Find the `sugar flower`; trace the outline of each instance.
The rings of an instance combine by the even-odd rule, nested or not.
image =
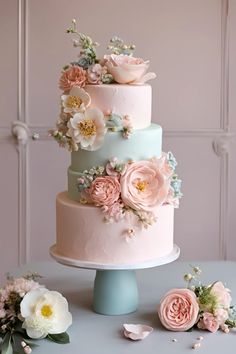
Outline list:
[[[209,285],[202,285],[198,278],[201,273],[201,268],[192,266],[192,273],[188,273],[184,275],[184,279],[187,283],[187,289],[174,289],[170,291],[162,298],[158,311],[160,320],[165,327],[170,330],[185,331],[189,329],[195,325],[197,328],[215,333],[219,329],[228,334],[231,328],[236,328],[236,314],[234,306],[231,306],[231,301],[230,290],[225,287],[222,282],[218,281]],[[193,305],[196,301],[197,306]],[[183,324],[186,322],[187,325]]]
[[[80,145],[81,149],[88,150],[96,150],[100,148],[103,142],[106,131],[104,117],[103,113],[99,110],[95,108],[89,108],[83,113],[76,113],[69,121],[67,125],[68,129],[67,136],[71,137],[74,142],[75,143]]]
[[[43,338],[50,334],[64,333],[72,323],[72,317],[68,309],[68,304],[66,299],[59,293],[55,291],[50,291],[45,288],[38,288],[40,289],[33,290],[26,294],[22,301],[20,305],[21,315],[24,319],[22,327],[25,328],[27,333],[30,338]]]
[[[107,73],[107,69],[106,67],[101,65],[98,63],[96,63],[88,68],[87,73],[87,82],[90,84],[101,84],[102,82],[102,76],[106,74]]]
[[[65,92],[69,92],[74,86],[84,87],[86,82],[86,72],[84,69],[77,65],[72,65],[70,66],[64,71],[63,71],[59,81],[59,88]]]
[[[213,294],[216,298],[217,303],[217,307],[223,308],[225,309],[229,309],[231,302],[232,299],[230,293],[229,289],[225,288],[225,287],[222,282],[218,281],[219,282],[214,283],[211,289],[211,294]]]
[[[141,340],[147,337],[153,330],[153,328],[149,326],[140,324],[123,324],[124,332],[124,336],[127,338],[134,340]]]
[[[123,207],[124,209],[124,204],[119,200],[110,205],[106,205],[102,206],[102,212],[104,213],[105,217],[105,221],[111,223],[115,221],[116,223],[124,217],[124,212]]]
[[[119,199],[120,193],[120,184],[117,178],[116,177],[108,176],[100,176],[102,177],[97,177],[92,183],[89,192],[91,199],[94,203],[95,205],[110,206],[115,203]]]
[[[215,333],[219,328],[219,323],[217,319],[212,313],[206,312],[204,312],[202,317],[199,321],[197,325],[198,328],[200,329],[204,329],[208,330],[213,333]]]
[[[121,196],[124,203],[128,206],[135,210],[148,211],[152,211],[162,204],[165,200],[167,196],[169,188],[169,180],[165,178],[159,169],[157,164],[151,161],[140,161],[129,164],[125,172],[121,177],[120,184],[121,182]]]
[[[188,289],[174,289],[170,291],[161,299],[160,304],[158,311],[160,320],[164,327],[170,330],[175,331],[186,331],[192,327],[193,327],[197,320],[198,316],[199,308],[196,296],[194,292]]]
[[[136,58],[132,56],[121,54],[118,55],[114,54],[104,56],[105,64],[109,72],[113,77],[115,81],[121,84],[134,83],[143,82],[144,75],[148,69],[149,65],[149,61],[145,61],[140,58]],[[157,76],[154,73],[147,79],[156,77]]]
[[[91,101],[91,99],[88,93],[83,89],[77,86],[74,86],[70,91],[68,95],[61,95],[62,105],[64,113],[68,113],[72,114],[80,112],[84,112],[86,108],[90,105]]]

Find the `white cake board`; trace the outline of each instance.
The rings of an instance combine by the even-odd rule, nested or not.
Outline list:
[[[130,270],[150,268],[163,265],[174,261],[178,258],[180,254],[180,250],[178,246],[174,244],[172,251],[167,255],[163,257],[159,257],[159,258],[148,261],[135,263],[131,264],[115,264],[101,263],[86,261],[77,260],[62,256],[58,253],[56,248],[56,244],[51,246],[49,251],[51,256],[58,262],[65,265],[80,268],[98,270]]]

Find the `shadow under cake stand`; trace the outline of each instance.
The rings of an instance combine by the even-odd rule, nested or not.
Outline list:
[[[93,296],[93,310],[97,313],[107,315],[116,315],[127,314],[136,311],[138,307],[138,290],[135,272],[135,270],[140,269],[150,268],[163,265],[174,261],[179,257],[180,251],[178,246],[174,245],[173,250],[168,255],[149,261],[130,264],[122,264],[118,265],[97,263],[93,262],[77,260],[62,256],[57,252],[56,245],[50,246],[50,255],[58,262],[64,265],[80,268],[96,270],[96,275],[94,283]]]

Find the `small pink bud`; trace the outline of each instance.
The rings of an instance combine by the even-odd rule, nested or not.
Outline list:
[[[24,348],[24,352],[27,354],[29,354],[33,351],[32,350],[29,346],[25,346]]]
[[[108,109],[104,111],[104,115],[107,116],[111,115],[112,111],[109,109]]]

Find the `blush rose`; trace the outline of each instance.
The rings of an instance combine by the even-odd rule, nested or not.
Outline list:
[[[159,206],[164,202],[168,194],[169,188],[169,180],[161,172],[158,168],[158,166],[155,162],[149,161],[138,161],[140,162],[135,162],[128,165],[125,172],[121,177],[120,184],[121,182],[121,196],[124,204],[136,210],[148,211],[152,211]]]
[[[158,312],[160,320],[164,327],[172,331],[186,331],[192,327],[196,323],[198,316],[199,311],[199,307],[196,296],[192,290],[186,289],[174,289],[170,291],[161,299],[159,309],[158,307]]]
[[[112,54],[110,55],[104,55],[105,64],[106,68],[107,66],[108,71],[113,77],[115,81],[121,84],[125,84],[133,82],[143,77],[147,70],[150,62],[144,60],[140,58],[136,58],[131,56],[120,54],[118,55]]]
[[[93,203],[99,206],[109,206],[113,204],[119,199],[120,193],[120,184],[117,178],[110,176],[100,176],[102,177],[97,177],[92,183],[90,187],[89,194]]]

